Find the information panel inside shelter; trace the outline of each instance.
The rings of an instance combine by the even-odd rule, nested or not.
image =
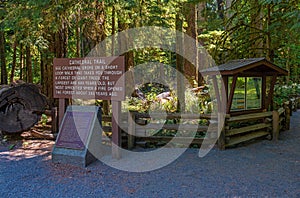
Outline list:
[[[68,98],[91,99],[97,99],[121,101],[125,99],[125,78],[123,74],[125,74],[124,57],[90,57],[86,58],[58,58],[54,59],[53,82],[54,98]]]

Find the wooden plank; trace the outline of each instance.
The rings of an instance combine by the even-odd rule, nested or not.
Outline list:
[[[265,135],[269,135],[269,132],[263,131],[259,131],[257,132],[249,133],[249,134],[237,137],[232,137],[226,145],[226,147],[238,144],[244,142],[260,137],[267,136]]]
[[[177,113],[164,114],[162,113],[150,113],[152,114],[144,113],[134,113],[137,119],[138,118],[144,118],[161,119],[196,119],[217,119],[217,116],[213,116],[209,114],[195,114]]]
[[[189,124],[160,124],[150,123],[148,124],[143,126],[141,125],[136,125],[136,129],[142,129],[147,130],[152,129],[157,130],[161,129],[174,130],[184,130],[188,131],[195,130],[199,132],[203,132],[207,131],[208,127],[208,126],[195,125]]]
[[[166,143],[170,141],[174,138],[176,139],[176,143],[182,143],[184,144],[188,142],[191,142],[191,144],[202,144],[204,140],[204,138],[185,137],[177,137],[161,136],[150,136],[146,137],[142,137],[138,139],[142,139],[143,141],[158,142],[166,142]]]
[[[269,112],[256,113],[244,115],[237,116],[228,118],[228,120],[226,121],[231,122],[237,122],[241,121],[250,120],[256,119],[263,118],[267,117],[272,116],[272,112],[269,111]]]
[[[269,127],[273,126],[272,125],[271,123],[260,123],[258,124],[257,124],[249,126],[238,128],[233,129],[226,131],[226,136],[231,136],[239,134],[248,132],[262,129]]]
[[[110,115],[102,115],[102,121],[107,122],[112,122],[112,116]],[[121,113],[121,120],[124,121],[126,120],[127,122],[127,115],[125,113]]]

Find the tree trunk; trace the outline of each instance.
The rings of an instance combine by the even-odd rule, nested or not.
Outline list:
[[[288,72],[287,78],[286,76],[287,82],[286,81],[287,85],[290,81],[291,77],[291,69],[289,61],[289,54],[290,48],[288,47],[286,54],[287,54],[286,63],[286,69]]]
[[[186,56],[191,55],[192,62],[191,62],[186,59],[184,59],[184,73],[186,77],[190,80],[190,83],[193,83],[193,80],[198,80],[198,76],[196,72],[198,65],[198,59],[197,54],[198,56],[197,49],[197,38],[196,13],[196,8],[195,4],[191,3],[189,3],[184,5],[184,12],[187,24],[188,25],[186,29],[186,34],[191,37],[194,41],[193,43],[187,42],[191,40],[191,38],[184,42],[184,54],[186,54]]]
[[[25,79],[23,78],[24,76],[24,70],[23,72],[24,68],[24,61],[23,50],[23,46],[24,45],[20,44],[20,64],[19,62],[20,66],[19,64],[20,74],[20,80],[21,80]]]
[[[3,32],[0,28],[0,58],[1,74],[1,84],[8,84],[8,80],[6,64],[6,53],[5,46],[6,44],[5,39],[5,35],[4,30]]]
[[[232,3],[233,0],[225,0],[226,2],[225,1],[226,13],[226,17],[227,19],[231,18],[232,14],[231,15],[230,10]]]
[[[10,82],[11,84],[14,80],[15,72],[16,68],[16,64],[17,50],[17,40],[16,37],[13,45],[13,59],[11,72],[10,77]]]
[[[120,33],[118,39],[118,43],[117,55],[121,55],[122,52],[125,57],[125,72],[130,71],[130,69],[134,67],[134,56],[133,51],[128,51],[129,42],[128,35],[125,33],[121,35],[125,37],[120,37]],[[128,96],[132,94],[131,92],[134,91],[133,89],[135,85],[134,75],[133,72],[128,72],[126,76],[126,95],[128,95]],[[130,28],[129,27],[127,23],[125,22],[127,18],[131,18],[125,13],[121,12],[118,17],[118,31],[121,32],[126,30]]]
[[[176,28],[177,32],[176,39],[176,59],[177,79],[177,95],[178,99],[177,106],[177,111],[182,112],[186,111],[185,110],[185,94],[184,77],[183,79],[184,73],[184,60],[182,56],[179,54],[183,54],[183,32],[182,34],[183,23],[182,19],[180,17],[179,13],[177,13],[176,18]]]
[[[263,32],[263,14],[262,7],[259,3],[258,0],[252,0],[251,2],[251,6],[253,10],[253,12],[251,12],[250,33],[250,38],[249,42],[253,45],[251,45],[251,49],[252,53],[248,54],[251,56],[249,58],[257,57],[261,57],[264,56],[263,50],[264,36],[262,32]]]
[[[196,5],[197,23],[197,35],[201,35],[199,34],[203,33],[203,27],[204,27],[203,24],[205,24],[206,20],[206,19],[203,15],[204,12],[206,8],[205,2],[201,2]],[[197,66],[198,71],[202,71],[200,70],[205,69],[205,54],[200,51],[202,50],[198,49],[198,68]],[[204,80],[200,73],[199,73],[197,81],[199,86],[204,84]],[[198,39],[197,38],[198,45],[204,46],[204,42]],[[198,28],[201,27],[202,27],[202,28]]]
[[[267,60],[271,61],[272,63],[274,60],[274,50],[272,46],[271,32],[270,32],[269,28],[271,25],[271,18],[272,8],[270,4],[268,4],[267,7],[267,24],[266,41],[266,56]]]
[[[84,54],[82,55],[87,56],[89,53],[89,56],[105,56],[106,52],[106,47],[104,46],[99,46],[99,45],[95,48],[97,44],[101,44],[99,43],[106,38],[105,29],[105,2],[95,1],[90,5],[88,5],[92,7],[89,7],[91,11],[87,11],[87,13],[83,14],[84,16],[82,17],[86,17],[90,18],[90,21],[86,23],[84,27],[83,28],[83,50]],[[94,52],[91,55],[90,52]]]
[[[111,31],[112,38],[111,53],[112,57],[115,53],[115,40],[116,24],[116,14],[115,7],[113,4],[112,9],[112,33]]]
[[[31,54],[30,44],[29,43],[26,47],[26,64],[27,82],[32,83],[33,83],[32,65]]]
[[[223,21],[224,17],[224,0],[217,0],[218,14],[221,20],[222,19]]]
[[[81,14],[80,9],[78,9],[76,17],[76,28],[75,32],[76,36],[76,55],[77,57],[81,57],[81,44],[80,46],[81,40],[81,29],[80,24],[79,22],[81,18]]]

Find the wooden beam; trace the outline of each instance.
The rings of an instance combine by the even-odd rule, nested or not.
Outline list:
[[[250,133],[246,135],[242,136],[240,136],[232,137],[226,145],[226,147],[230,146],[244,142],[260,137],[266,136],[270,134],[269,132],[265,131],[258,131],[256,132]]]
[[[238,122],[251,120],[263,118],[267,117],[272,116],[272,112],[268,111],[268,112],[255,113],[251,114],[242,115],[228,118],[227,122]]]
[[[222,76],[223,81],[224,85],[224,89],[221,88],[221,92],[224,91],[225,91],[225,93],[221,93],[223,98],[224,95],[225,96],[227,96],[221,100],[223,100],[223,104],[227,104],[228,98],[228,76]]]
[[[244,133],[261,129],[266,129],[264,128],[272,127],[272,124],[270,123],[258,123],[260,124],[256,124],[244,127],[231,129],[227,131],[226,132],[226,136],[231,136]]]
[[[229,114],[231,109],[232,103],[233,98],[236,85],[238,75],[234,75],[233,77],[233,81],[231,86],[229,98],[227,102],[227,106],[226,113]]]

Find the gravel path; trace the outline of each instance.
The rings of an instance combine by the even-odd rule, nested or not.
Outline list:
[[[300,110],[291,117],[291,130],[282,132],[278,143],[266,140],[245,146],[223,151],[213,150],[203,158],[198,158],[198,149],[189,149],[179,158],[168,166],[154,171],[143,173],[133,173],[116,170],[107,166],[100,162],[96,162],[85,168],[79,168],[67,165],[59,165],[51,163],[51,149],[54,142],[44,141],[31,141],[23,144],[25,148],[17,148],[11,152],[0,147],[0,197],[181,197],[300,197]]]

